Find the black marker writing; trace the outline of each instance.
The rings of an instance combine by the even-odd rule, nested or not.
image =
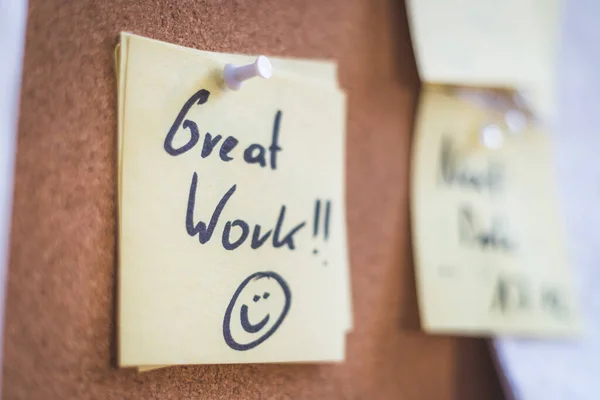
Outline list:
[[[293,228],[280,240],[282,226],[283,224],[285,214],[286,206],[282,204],[280,214],[278,218],[273,237],[273,246],[276,248],[281,247],[287,245],[290,250],[296,249],[293,240],[293,235],[297,233],[300,229],[304,227],[306,223],[304,222],[298,224]]]
[[[515,248],[514,243],[509,239],[507,233],[504,231],[502,222],[497,218],[492,221],[490,229],[486,229],[482,226],[481,222],[477,217],[476,213],[469,205],[462,205],[458,211],[458,224],[460,243],[469,246],[473,245],[483,249],[499,250],[509,252]]]
[[[554,318],[564,321],[569,318],[569,309],[561,292],[556,286],[550,285],[543,285],[539,287],[534,287],[522,276],[510,274],[512,275],[500,275],[493,289],[491,309],[500,312],[505,315],[511,315],[517,313],[526,313],[537,309]]]
[[[237,219],[233,222],[229,221],[227,222],[223,231],[222,240],[223,247],[227,250],[234,250],[240,246],[244,242],[248,236],[249,232],[249,227],[247,223],[242,220]],[[241,232],[240,236],[236,241],[232,243],[230,238],[231,232],[231,228],[237,226],[241,228]]]
[[[487,188],[491,193],[500,190],[503,182],[503,176],[501,167],[496,163],[489,163],[485,171],[473,171],[465,166],[459,166],[458,157],[452,145],[452,139],[445,136],[442,140],[439,163],[439,171],[440,181],[444,184],[450,186],[456,185],[465,188],[472,188],[479,191]]]
[[[190,119],[186,119],[188,113],[194,105],[200,105],[204,104],[208,101],[210,94],[209,90],[202,89],[197,92],[188,99],[178,114],[174,122],[166,135],[164,143],[164,149],[170,156],[178,156],[192,149],[200,141],[200,131],[196,122]],[[219,156],[222,161],[227,162],[234,160],[235,149],[239,142],[237,138],[229,136],[222,140],[222,135],[218,134],[214,135],[206,131],[200,154],[201,158],[205,158],[211,155],[214,149],[220,144]],[[283,151],[279,144],[279,137],[282,113],[279,109],[275,114],[273,126],[271,143],[268,148],[270,156],[270,166],[272,170],[276,170],[277,166],[277,153]],[[267,151],[263,145],[255,143],[248,146],[243,152],[243,158],[246,163],[251,164],[257,164],[264,168],[267,164],[266,155]],[[173,141],[180,127],[190,131],[190,137],[186,144],[178,148],[173,147]]]
[[[187,209],[186,214],[186,227],[187,233],[191,236],[198,234],[199,240],[202,244],[207,243],[211,238],[220,216],[221,212],[236,189],[236,185],[233,185],[222,198],[217,205],[211,217],[208,227],[205,223],[201,221],[195,226],[193,220],[194,215],[196,192],[198,178],[197,173],[194,172],[189,192]]]
[[[179,156],[193,149],[201,142],[199,150],[199,159],[204,159],[216,153],[223,162],[232,162],[241,154],[245,163],[275,170],[279,167],[278,154],[283,151],[280,142],[280,132],[282,125],[283,114],[281,110],[275,110],[271,134],[271,142],[268,146],[258,143],[252,143],[240,149],[239,140],[233,136],[224,136],[218,133],[205,131],[203,139],[198,123],[190,115],[198,115],[193,106],[206,104],[210,98],[210,91],[202,89],[192,95],[182,107],[166,135],[163,146],[166,153],[172,156]],[[196,199],[200,192],[198,175],[195,171],[192,176],[185,215],[185,225],[187,234],[191,237],[197,236],[199,243],[203,245],[210,242],[215,232],[220,229],[222,247],[229,251],[235,250],[245,245],[255,250],[270,242],[273,248],[296,249],[296,238],[305,226],[306,220],[291,225],[285,216],[289,212],[285,204],[281,205],[277,218],[270,229],[260,224],[250,224],[246,219],[236,218],[221,222],[221,217],[237,190],[239,184],[233,183],[216,204],[209,219],[204,218],[196,222],[194,217],[196,208]],[[323,237],[326,242],[329,238],[330,226],[331,200],[324,202]],[[184,143],[176,138],[183,131],[188,131],[189,137]],[[317,205],[321,207],[321,199]],[[319,219],[318,213],[314,218]],[[322,264],[327,265],[326,259]]]
[[[256,249],[262,246],[268,239],[272,232],[272,230],[267,231],[262,237],[260,236],[261,230],[261,226],[257,224],[254,228],[251,244],[251,249]]]
[[[320,207],[321,203],[318,199],[315,203],[314,221],[313,228],[313,236],[315,237],[318,235],[320,222]]]
[[[223,196],[218,203],[213,212],[208,225],[202,221],[194,224],[194,213],[196,201],[198,179],[198,175],[194,172],[192,178],[188,199],[188,203],[186,213],[186,229],[189,236],[193,236],[197,235],[200,243],[205,244],[210,241],[215,230],[218,225],[220,216],[228,202],[235,192],[237,185],[233,185]],[[282,204],[274,229],[266,232],[262,237],[260,235],[261,225],[255,224],[251,242],[251,248],[254,249],[261,247],[273,232],[272,241],[273,248],[278,248],[286,246],[290,250],[295,250],[294,236],[305,226],[306,222],[300,222],[285,232],[284,229],[286,206]],[[248,223],[240,218],[235,220],[226,222],[222,234],[222,246],[227,250],[234,250],[241,246],[249,236],[250,228]],[[239,237],[236,239],[232,239],[232,232],[233,228],[239,228]]]
[[[290,223],[290,214],[295,215],[283,203],[273,227],[268,229],[259,224],[251,224],[237,215],[241,208],[239,202],[244,201],[246,205],[261,204],[260,195],[249,198],[234,198],[239,182],[235,182],[230,186],[226,183],[223,194],[213,209],[209,219],[205,216],[196,222],[195,213],[197,209],[210,210],[212,205],[197,207],[197,197],[201,195],[198,173],[193,172],[185,212],[185,226],[187,234],[193,241],[196,235],[200,245],[207,245],[215,232],[221,229],[221,247],[227,251],[233,251],[245,245],[256,251],[270,241],[273,248],[283,248],[291,251],[296,249],[295,239],[305,226],[307,222]],[[252,273],[236,289],[225,311],[222,328],[224,341],[234,351],[247,351],[261,344],[275,333],[284,320],[291,306],[291,291],[284,279],[274,271]],[[257,164],[261,168],[276,170],[278,166],[278,155],[282,150],[279,140],[282,123],[282,110],[276,110],[274,116],[270,145],[266,147],[259,143],[239,146],[239,140],[233,136],[224,136],[218,133],[205,131],[201,146],[196,149],[199,161],[217,153],[221,161],[229,163],[241,155],[247,165]],[[201,129],[191,116],[198,114],[198,109],[191,110],[197,105],[203,105],[209,100],[210,92],[204,88],[192,95],[182,107],[166,135],[163,146],[166,153],[171,156],[179,156],[193,149],[201,141]],[[330,230],[331,201],[324,202],[323,237],[325,242],[329,240]],[[319,234],[321,200],[317,200],[315,217],[314,238]],[[189,131],[189,139],[181,146],[184,141],[176,137],[179,131]],[[236,174],[242,178],[248,174]],[[326,259],[322,265],[328,265]],[[212,169],[209,173],[216,174]]]
[[[321,211],[320,213],[321,207],[321,200],[316,200],[315,203],[314,215],[313,228],[313,237],[317,237],[319,233],[319,229],[321,221],[320,219]],[[323,232],[324,234],[324,239],[328,241],[329,235],[330,214],[331,210],[331,201],[327,200],[325,203],[324,222],[323,220],[324,228]]]
[[[278,143],[278,138],[282,113],[279,109],[275,116],[274,124],[272,134],[272,143],[269,148],[271,156],[271,167],[273,170],[276,169],[277,152],[282,150]]]
[[[544,311],[559,319],[566,319],[569,315],[567,304],[566,305],[562,293],[556,288],[551,286],[549,287],[545,287],[541,289],[541,306]]]
[[[316,200],[314,208],[313,233],[313,238],[317,238],[319,235],[321,223],[321,200]],[[327,200],[325,203],[325,206],[323,222],[323,237],[326,242],[329,238],[329,231],[331,208],[331,201]],[[313,249],[313,254],[317,255],[320,251],[316,248]],[[328,264],[326,259],[323,263],[324,267]]]
[[[325,215],[324,234],[325,240],[328,240],[329,236],[329,230],[330,214],[331,202],[327,200],[326,205]]]
[[[259,144],[251,144],[244,152],[244,159],[248,164],[256,163],[260,164],[261,167],[264,167],[266,165],[265,152],[265,148]]]
[[[529,286],[525,280],[516,277],[500,276],[495,286],[493,293],[493,297],[491,305],[491,309],[497,309],[503,313],[526,310],[531,308],[532,304]]]
[[[237,145],[238,144],[238,140],[231,136],[228,136],[222,145],[219,153],[220,157],[223,161],[231,161],[233,158],[228,155]]]
[[[201,157],[204,158],[208,157],[212,152],[213,149],[217,146],[218,142],[222,139],[222,135],[217,135],[213,138],[211,134],[207,132],[204,140],[203,147],[201,153]]]
[[[199,131],[196,123],[192,121],[188,120],[183,121],[191,107],[196,104],[201,105],[207,102],[210,92],[204,89],[197,92],[186,102],[177,116],[165,139],[164,146],[165,151],[172,156],[176,156],[184,153],[195,146],[199,139]],[[190,130],[191,136],[189,141],[185,145],[178,149],[175,149],[172,144],[175,135],[180,125]]]
[[[246,278],[236,289],[225,311],[222,327],[223,337],[227,345],[232,349],[238,351],[247,351],[261,344],[275,333],[284,320],[291,307],[292,296],[290,288],[285,280],[279,274],[269,271],[254,273]],[[256,307],[259,303],[262,306]]]

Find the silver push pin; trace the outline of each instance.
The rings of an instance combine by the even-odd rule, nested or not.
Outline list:
[[[265,79],[269,79],[272,75],[272,67],[269,59],[265,56],[262,55],[257,57],[254,63],[238,67],[232,64],[227,64],[224,68],[223,73],[223,77],[226,87],[232,90],[239,90],[242,84],[242,82],[248,79],[259,76]]]
[[[480,135],[480,140],[484,146],[490,149],[498,149],[502,147],[504,140],[504,132],[501,127],[495,124],[488,124],[481,128]]]

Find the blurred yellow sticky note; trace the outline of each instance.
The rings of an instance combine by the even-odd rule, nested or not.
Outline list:
[[[220,75],[225,62],[243,62],[248,57],[195,51],[123,33],[119,60],[119,203],[119,314],[120,366],[143,366],[214,363],[337,361],[344,359],[345,332],[351,327],[344,196],[345,96],[334,83],[335,68],[318,68],[311,62],[276,60],[286,71],[266,81],[253,78],[237,93],[221,89]],[[319,71],[300,81],[295,74],[312,69]]]
[[[533,126],[526,126],[520,133],[508,134],[500,149],[488,149],[479,142],[480,129],[486,125],[504,127],[504,115],[441,90],[426,87],[422,92],[416,125],[413,162],[412,211],[416,272],[422,323],[425,331],[468,334],[513,334],[539,336],[576,334],[580,326],[580,316],[574,293],[571,274],[557,201],[548,134]]]
[[[552,113],[557,44],[559,31],[560,0],[408,0],[407,5],[413,46],[420,75],[425,82],[472,86],[509,87],[528,91],[533,105],[538,113],[546,116]]]

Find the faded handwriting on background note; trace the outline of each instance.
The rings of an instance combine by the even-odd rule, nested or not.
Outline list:
[[[458,217],[459,243],[468,246],[474,246],[482,250],[490,249],[502,251],[509,254],[515,250],[515,244],[514,240],[509,238],[509,235],[505,227],[506,224],[503,218],[493,218],[489,225],[485,227],[475,209],[471,206],[467,204],[463,204],[458,211]]]
[[[466,189],[470,188],[480,192],[486,190],[492,193],[498,192],[502,189],[503,183],[503,170],[499,163],[489,162],[484,171],[478,171],[468,166],[467,163],[461,163],[459,155],[453,145],[452,137],[444,136],[441,141],[441,145],[439,159],[439,168],[438,183],[451,187],[455,186]]]

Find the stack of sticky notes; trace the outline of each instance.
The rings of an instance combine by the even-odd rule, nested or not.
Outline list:
[[[288,362],[341,362],[345,355],[345,336],[352,326],[345,216],[345,96],[336,83],[336,65],[332,62],[270,58],[274,71],[271,79],[249,79],[237,91],[226,89],[222,78],[225,64],[243,65],[251,63],[256,57],[194,50],[122,32],[117,52],[118,100],[118,173],[119,225],[118,308],[119,362],[122,367],[135,366],[142,370],[178,364]]]
[[[407,7],[415,56],[423,84],[416,118],[412,164],[411,212],[417,284],[422,325],[427,332],[486,336],[509,335],[554,337],[575,336],[581,331],[581,316],[557,193],[550,125],[554,108],[554,70],[560,6],[558,0],[464,0],[453,2],[442,0],[408,0]]]

